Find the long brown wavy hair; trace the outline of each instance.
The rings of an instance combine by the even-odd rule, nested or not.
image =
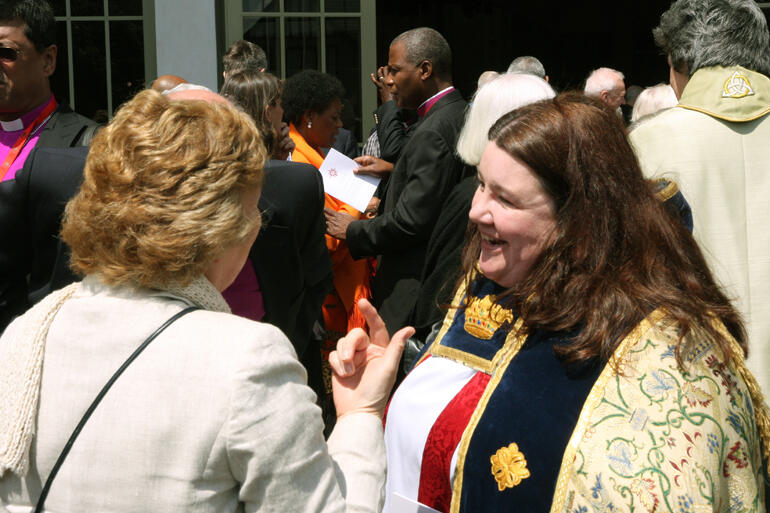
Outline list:
[[[564,93],[551,100],[531,104],[506,114],[490,129],[489,140],[530,167],[557,207],[557,219],[550,245],[537,258],[526,278],[500,295],[499,302],[520,314],[527,329],[564,330],[578,333],[570,343],[555,349],[567,364],[598,358],[607,361],[626,334],[655,309],[662,308],[678,323],[680,339],[675,355],[681,367],[690,353],[693,337],[683,338],[689,333],[706,336],[717,344],[727,364],[734,356],[730,341],[713,322],[716,317],[746,351],[746,334],[739,314],[716,283],[694,238],[655,196],[651,185],[644,179],[619,117],[598,103],[578,93]],[[480,234],[473,225],[463,259],[466,286],[470,290],[478,276],[475,270],[480,251]]]
[[[267,106],[275,107],[281,99],[282,87],[281,81],[272,74],[249,69],[244,69],[229,73],[219,93],[240,107],[251,116],[263,138],[263,142],[269,154],[273,153],[279,138],[267,116]]]

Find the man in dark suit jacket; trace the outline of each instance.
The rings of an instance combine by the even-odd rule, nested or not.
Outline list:
[[[312,337],[313,324],[320,318],[322,302],[331,289],[333,276],[331,262],[324,240],[325,226],[323,216],[324,193],[321,176],[315,168],[307,164],[284,161],[270,160],[266,165],[262,192],[259,202],[259,207],[263,217],[263,225],[249,255],[258,279],[265,308],[264,321],[275,325],[281,329],[293,343],[301,360]]]
[[[420,277],[430,234],[446,197],[467,171],[454,151],[467,104],[452,86],[451,73],[451,52],[447,43],[439,33],[429,28],[419,28],[405,32],[394,39],[390,46],[388,84],[400,108],[417,110],[419,118],[394,168],[380,205],[379,215],[371,220],[356,221],[344,214],[326,211],[329,235],[346,239],[354,259],[375,254],[379,256],[377,273],[372,286],[374,302],[391,334],[406,324],[420,286]]]
[[[259,202],[263,225],[249,255],[259,283],[265,310],[263,321],[274,325],[281,329],[291,341],[308,374],[308,384],[316,393],[325,411],[330,407],[324,403],[325,391],[323,380],[320,348],[314,332],[314,325],[321,317],[321,307],[324,299],[331,289],[333,278],[331,261],[325,242],[325,225],[323,216],[324,192],[320,173],[310,164],[271,160],[266,163],[263,187]]]
[[[67,266],[66,257],[57,263],[60,243],[58,237],[64,206],[77,191],[82,181],[83,169],[88,148],[49,148],[36,146],[29,155],[15,179],[0,183],[0,332],[4,329],[13,317],[23,312],[52,290],[52,282],[57,281],[56,285],[62,286],[76,279]]]

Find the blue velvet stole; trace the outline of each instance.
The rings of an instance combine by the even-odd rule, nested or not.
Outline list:
[[[530,334],[519,352],[507,367],[496,370],[504,374],[493,392],[470,439],[463,469],[460,511],[465,513],[509,511],[541,513],[549,511],[564,452],[586,398],[602,369],[597,361],[582,365],[566,366],[554,355],[554,345],[569,343],[574,333],[559,333],[536,331]],[[489,341],[480,339],[464,331],[465,311],[461,308],[456,313],[452,325],[443,338],[427,349],[429,353],[442,353],[440,345],[490,362],[503,346],[512,323],[504,324]],[[526,459],[530,476],[514,487],[499,491],[490,460],[497,451],[515,442]],[[503,289],[494,282],[481,278],[472,285],[473,294],[481,298],[488,294],[500,294]],[[462,362],[464,356],[456,353],[449,357]],[[489,386],[495,386],[494,374]]]
[[[506,368],[501,370],[503,376],[491,397],[471,438],[463,468],[463,483],[460,512],[508,511],[527,512],[547,512],[550,508],[565,448],[573,431],[586,398],[601,371],[601,366],[596,361],[586,365],[566,367],[554,354],[553,346],[569,342],[570,334],[539,332],[531,333],[520,351]],[[530,476],[516,486],[499,491],[497,482],[492,472],[490,458],[500,449],[516,442],[526,461]]]

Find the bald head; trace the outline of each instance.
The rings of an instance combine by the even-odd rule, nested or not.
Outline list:
[[[152,84],[151,88],[159,92],[163,92],[173,88],[180,84],[187,83],[187,81],[181,77],[174,75],[161,75]]]
[[[479,89],[487,83],[495,79],[501,75],[495,71],[484,71],[479,77],[477,83],[477,87]]]
[[[613,109],[619,109],[625,102],[625,90],[624,77],[622,73],[616,70],[609,68],[600,68],[591,72],[586,81],[584,92],[587,96],[591,96],[599,99]]]
[[[170,92],[166,95],[168,99],[177,101],[182,100],[195,100],[204,101],[210,103],[214,103],[231,104],[227,99],[216,93],[207,89],[187,89],[183,90]]]

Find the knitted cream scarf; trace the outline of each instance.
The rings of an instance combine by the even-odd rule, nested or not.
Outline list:
[[[21,318],[10,325],[0,341],[0,478],[8,470],[22,477],[26,475],[29,464],[29,451],[35,432],[35,423],[39,402],[45,344],[52,321],[64,303],[78,291],[81,283],[74,283],[49,295],[31,309]],[[230,312],[229,308],[221,295],[208,280],[201,276],[186,287],[170,287],[166,289],[174,295],[182,297],[208,310]]]

